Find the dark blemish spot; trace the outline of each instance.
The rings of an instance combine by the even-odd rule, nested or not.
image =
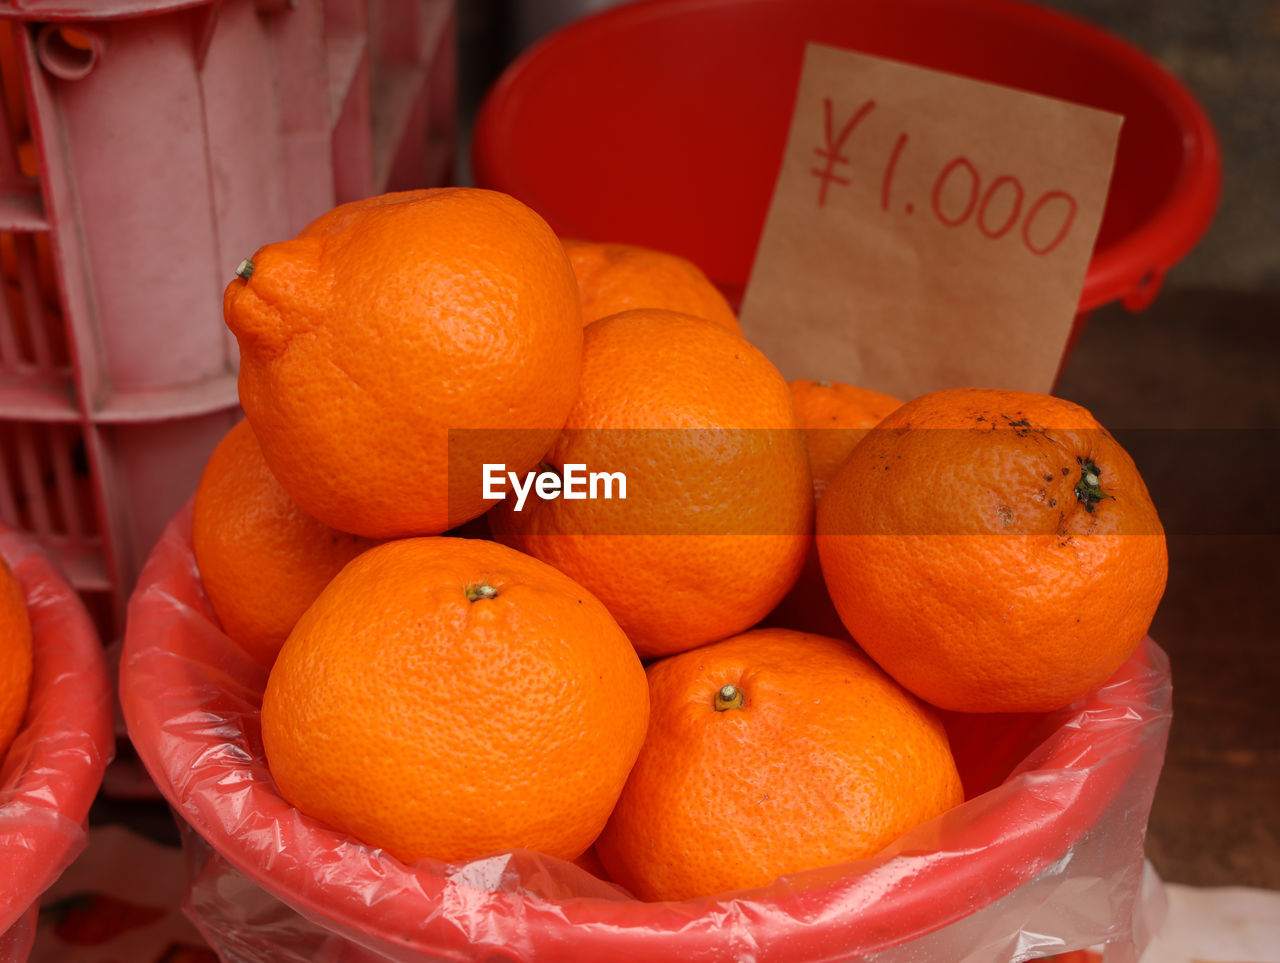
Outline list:
[[[1092,458],[1077,457],[1077,461],[1080,467],[1081,477],[1073,490],[1078,500],[1085,508],[1088,513],[1092,514],[1097,503],[1104,499],[1108,499],[1114,497],[1101,490],[1101,478],[1102,472]]]
[[[1030,434],[1031,424],[1025,417],[1015,420],[1004,414],[1004,416],[1009,426],[1020,429],[1016,433],[1018,437],[1026,438]]]

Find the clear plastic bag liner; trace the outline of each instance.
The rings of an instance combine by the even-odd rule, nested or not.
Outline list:
[[[0,766],[0,934],[0,960],[26,960],[33,941],[39,896],[87,846],[87,815],[114,750],[114,688],[101,640],[77,593],[69,586],[51,560],[23,534],[0,528],[0,554],[13,570],[25,596],[33,634],[33,672],[30,698],[24,719]]]
[[[276,792],[262,752],[258,714],[267,672],[221,632],[201,589],[190,545],[190,504],[170,523],[149,559],[130,604],[121,670],[121,697],[127,727],[145,767],[187,826],[188,912],[212,944],[233,960],[492,960],[873,961],[877,963],[1009,961],[1106,944],[1108,963],[1134,963],[1145,943],[1143,837],[1171,720],[1168,658],[1149,638],[1111,680],[1076,705],[1044,716],[946,715],[968,801],[912,832],[875,858],[797,874],[753,890],[682,902],[644,903],[571,863],[518,849],[455,866],[427,860],[407,865],[293,809]]]

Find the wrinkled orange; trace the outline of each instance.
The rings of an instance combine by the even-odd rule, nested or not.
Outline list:
[[[741,330],[737,317],[728,301],[697,265],[677,255],[632,244],[594,242],[564,238],[563,244],[573,266],[581,297],[584,324],[628,310],[644,308],[660,308],[700,317],[740,334]]]
[[[5,560],[0,557],[0,759],[7,752],[21,725],[29,700],[33,667],[32,632],[24,593],[14,573]]]
[[[581,314],[573,271],[557,237],[534,211],[505,194],[477,189],[441,188],[388,194],[342,205],[317,219],[294,239],[261,247],[226,288],[223,313],[240,346],[239,398],[273,472],[300,507],[333,528],[375,538],[440,533],[484,512],[480,466],[491,461],[522,471],[535,465],[561,427],[576,394],[581,352]]]
[[[651,719],[645,744],[595,850],[612,878],[643,900],[680,900],[763,886],[779,877],[875,855],[910,830],[963,802],[963,791],[945,732],[934,712],[906,692],[848,642],[779,629],[761,629],[658,661],[648,667]]]
[[[972,388],[937,391],[912,400],[889,415],[857,445],[818,505],[817,542],[827,589],[847,629],[870,656],[917,696],[946,709],[982,712],[1042,712],[1064,707],[1107,680],[1129,656],[1146,634],[1166,584],[1166,542],[1156,510],[1134,461],[1086,409],[1067,401],[1034,393]]]
[[[843,383],[805,379],[789,381],[799,423],[804,430],[816,498],[820,498],[825,489],[859,440],[883,418],[902,404],[902,400],[880,392]]]
[[[580,858],[600,832],[634,762],[647,728],[648,698],[643,668],[624,634],[598,600],[559,571],[504,546],[478,539],[426,537],[391,541],[359,555],[334,578],[299,621],[273,665],[262,702],[262,736],[268,767],[282,796],[300,811],[408,862],[426,858],[453,862],[524,847],[565,859]]]
[[[299,617],[347,562],[377,542],[330,528],[300,509],[270,472],[249,422],[241,420],[223,437],[208,459],[193,500],[192,545],[204,590],[226,634],[261,662],[270,664]]]
[[[619,472],[626,476],[627,498],[530,499],[518,512],[510,496],[489,513],[494,537],[555,565],[601,597],[643,657],[670,654],[731,635],[755,624],[783,597],[798,576],[810,539],[813,503],[806,455],[786,382],[764,355],[743,338],[702,319],[663,310],[634,309],[587,326],[581,389],[564,431],[546,458],[547,465],[562,473],[566,464],[582,464],[584,472]]]
[[[798,379],[789,382],[799,422],[804,431],[815,498],[820,499],[827,486],[859,440],[882,418],[901,404],[900,399],[875,391],[837,382]],[[765,620],[764,624],[845,638],[847,633],[829,597],[815,545],[810,546],[802,572],[793,588]]]

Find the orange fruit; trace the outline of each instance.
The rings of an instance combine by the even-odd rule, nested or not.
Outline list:
[[[240,346],[239,398],[273,472],[300,507],[333,528],[375,538],[439,533],[477,516],[486,509],[481,482],[483,463],[501,463],[518,472],[534,467],[561,427],[576,394],[581,351],[581,315],[573,272],[556,235],[534,211],[505,194],[477,189],[443,188],[389,194],[345,204],[317,219],[294,239],[261,247],[225,290],[224,315]]]
[[[882,418],[901,404],[900,399],[875,391],[837,382],[798,379],[789,382],[799,422],[804,430],[815,499],[820,499],[827,485],[859,440]],[[793,588],[765,620],[764,624],[845,638],[847,633],[827,592],[815,544],[810,547],[804,567]]]
[[[785,380],[763,354],[744,339],[702,319],[658,309],[635,309],[596,322],[586,327],[581,388],[565,429],[544,462],[558,473],[575,464],[581,472],[620,473],[626,477],[626,498],[528,499],[521,509],[512,496],[495,506],[488,517],[495,538],[557,566],[602,599],[644,658],[677,652],[743,631],[765,616],[795,582],[810,542],[812,493],[804,447]]]
[[[720,291],[694,263],[677,255],[631,244],[594,242],[565,238],[562,243],[574,269],[581,297],[584,324],[627,310],[646,308],[660,308],[700,317],[741,335],[741,328],[732,307]]]
[[[29,699],[32,674],[32,632],[24,593],[13,572],[5,560],[0,557],[0,758],[8,750],[21,725]]]
[[[226,634],[260,661],[270,664],[299,617],[348,561],[377,542],[332,529],[299,509],[270,471],[249,423],[242,419],[218,443],[206,464],[193,501],[192,545],[204,590]]]
[[[820,498],[825,489],[859,440],[884,417],[902,404],[900,399],[877,391],[837,382],[798,379],[789,382],[799,422],[804,430],[816,498]]]
[[[780,629],[761,629],[655,662],[647,668],[652,716],[643,748],[595,850],[612,879],[643,900],[680,900],[763,886],[781,876],[876,855],[908,831],[963,802],[963,791],[943,726],[931,708],[919,703],[848,642]]]
[[[1087,410],[1068,401],[1034,393],[972,388],[937,391],[912,400],[889,415],[856,447],[818,505],[817,542],[826,584],[843,622],[864,650],[914,694],[945,709],[982,712],[1042,712],[1064,707],[1105,681],[1122,665],[1145,635],[1164,590],[1167,572],[1166,540],[1155,508],[1133,460]]]
[[[644,672],[624,634],[598,600],[557,570],[495,542],[424,536],[385,543],[360,555],[343,569],[302,616],[272,668],[261,706],[262,736],[268,766],[282,796],[297,809],[407,862],[428,858],[453,862],[519,847],[570,860],[582,856],[603,827],[643,741],[649,707]]]

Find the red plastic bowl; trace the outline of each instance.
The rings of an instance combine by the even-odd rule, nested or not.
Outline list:
[[[804,47],[813,41],[917,64],[1124,114],[1111,191],[1080,303],[1081,314],[1118,298],[1135,311],[1150,302],[1167,270],[1188,253],[1206,229],[1217,207],[1221,176],[1218,144],[1207,116],[1186,88],[1152,59],[1108,33],[1058,12],[1010,0],[643,0],[580,19],[536,44],[509,67],[486,96],[474,128],[471,157],[476,184],[510,193],[536,209],[560,235],[623,241],[674,251],[696,262],[736,304],[747,280],[785,144]]]
[[[237,959],[274,960],[296,949],[305,932],[313,958],[383,959],[600,960],[842,960],[899,946],[919,959],[979,959],[955,952],[958,939],[1000,953],[992,940],[1003,933],[1009,948],[1086,946],[1123,937],[1132,924],[1143,864],[1143,836],[1168,734],[1171,688],[1166,657],[1149,639],[1109,683],[1066,711],[1036,716],[949,716],[948,723],[970,799],[875,858],[782,879],[767,887],[707,899],[651,904],[637,901],[571,864],[519,850],[455,867],[427,860],[408,866],[292,809],[274,789],[262,750],[258,716],[266,672],[221,632],[202,591],[190,548],[190,507],[167,528],[145,567],[131,601],[121,668],[121,699],[129,735],[158,788],[206,845],[191,862],[200,869],[187,898],[211,944],[232,948]]]
[[[33,631],[33,682],[28,708],[21,727],[0,765],[0,933],[0,950],[7,959],[25,959],[35,935],[35,909],[40,895],[87,845],[86,819],[114,749],[114,692],[101,641],[79,597],[48,558],[27,537],[0,527],[0,553],[14,572],[26,597]]]

